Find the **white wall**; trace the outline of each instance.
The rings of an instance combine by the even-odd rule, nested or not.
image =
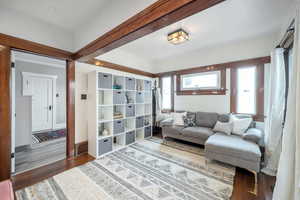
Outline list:
[[[96,66],[83,63],[76,62],[75,85],[75,143],[84,142],[82,141],[87,141],[88,127],[88,97],[87,100],[81,100],[81,94],[87,94],[88,92],[88,73],[97,70],[102,70],[100,71],[118,75],[129,76],[137,78],[147,79],[151,80],[151,78],[133,74],[119,71],[113,70],[107,68],[99,67]]]
[[[109,52],[98,57],[97,58],[101,60],[103,60],[117,64],[125,66],[132,68],[149,72],[153,72],[152,64],[144,59],[138,56],[127,51],[128,52],[121,50],[123,48],[118,48]]]
[[[30,17],[19,12],[17,12],[7,9],[0,8],[0,33],[8,34],[9,35],[24,39],[54,47],[65,50],[72,51],[73,49],[73,34],[61,28],[45,22],[39,20],[35,18]]]
[[[155,67],[156,72],[163,72],[176,70],[194,67],[201,66],[223,63],[234,61],[241,60],[258,57],[268,56],[273,48],[277,45],[276,42],[278,35],[279,31],[276,32],[241,41],[234,41],[225,44],[221,44],[217,46],[201,49],[197,51],[188,52],[184,52],[180,55],[175,56],[159,61],[153,63],[153,66],[157,66]],[[193,42],[192,40],[188,42]]]
[[[79,27],[78,28],[75,33],[75,51],[81,48],[102,35],[114,28],[131,17],[144,9],[156,1],[157,0],[131,0],[129,1],[107,1],[107,4],[101,8],[101,12],[84,25]]]

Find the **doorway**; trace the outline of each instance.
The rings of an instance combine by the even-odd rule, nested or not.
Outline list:
[[[15,79],[12,83],[13,88],[12,95],[12,110],[14,110],[12,116],[14,123],[12,126],[12,141],[14,141],[14,145],[12,148],[15,152],[15,161],[12,165],[13,173],[16,174],[40,167],[66,158],[66,138],[67,134],[66,123],[66,65],[65,61],[25,53],[12,51],[14,68],[11,72]]]

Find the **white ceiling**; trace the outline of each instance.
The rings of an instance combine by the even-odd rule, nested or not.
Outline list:
[[[173,59],[181,55],[185,52],[189,52],[218,45],[227,44],[230,42],[244,40],[268,34],[274,34],[274,32],[278,32],[285,22],[290,12],[290,9],[294,0],[228,0],[220,4],[176,23],[146,36],[98,57],[100,59],[108,59],[113,62],[115,58],[122,54],[119,52],[127,52],[145,60],[150,65],[166,59]],[[181,27],[190,34],[190,41],[179,45],[173,45],[167,42],[167,34]],[[122,64],[119,59],[115,59],[121,64],[125,65],[129,62],[124,57]]]
[[[48,23],[52,24],[71,31],[75,31],[76,27],[81,25],[89,21],[96,15],[100,12],[105,3],[110,2],[109,0],[0,0],[1,8],[4,8],[16,11],[32,17],[37,18]]]

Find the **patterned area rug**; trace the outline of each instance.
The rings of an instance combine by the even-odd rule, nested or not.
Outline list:
[[[159,143],[157,139],[149,139],[137,143],[106,156],[102,158],[64,172],[39,183],[16,192],[17,199],[22,200],[37,200],[35,199],[64,200],[66,199],[73,200],[161,200],[229,200],[232,193],[235,168],[215,162],[206,162],[202,155],[181,150]]]
[[[34,144],[38,144],[44,142],[46,142],[52,140],[61,138],[66,137],[66,129],[60,129],[62,130],[58,130],[43,132],[32,134],[32,143]]]

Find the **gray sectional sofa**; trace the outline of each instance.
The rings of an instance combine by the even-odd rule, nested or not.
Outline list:
[[[192,127],[179,126],[173,125],[173,119],[166,119],[160,123],[162,130],[163,138],[169,137],[177,139],[204,145],[205,147],[205,153],[206,157],[212,160],[216,160],[246,169],[252,172],[260,172],[261,155],[262,156],[260,149],[263,145],[263,132],[255,127],[255,123],[252,123],[250,127],[245,134],[251,136],[248,138],[237,135],[227,135],[223,133],[219,133],[212,130],[217,121],[225,122],[229,122],[229,115],[214,113],[202,112],[190,113],[190,112],[186,115],[194,115],[196,124]],[[245,116],[237,116],[241,118]]]

